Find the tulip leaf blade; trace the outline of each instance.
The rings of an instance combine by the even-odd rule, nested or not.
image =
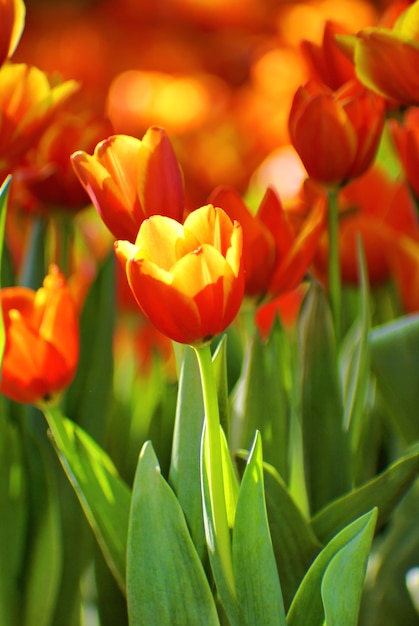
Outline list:
[[[317,283],[313,283],[307,292],[302,308],[299,321],[300,362],[301,370],[301,415],[304,467],[310,510],[314,513],[331,501],[348,491],[351,485],[351,461],[348,434],[344,431],[343,416],[343,406],[338,373],[335,341],[331,313],[324,290]]]
[[[32,534],[29,552],[25,569],[25,576],[26,582],[23,605],[22,626],[31,626],[35,623],[40,626],[51,626],[59,594],[61,577],[64,572],[61,519],[61,515],[55,458],[47,440],[34,433],[26,432],[30,439],[30,446],[31,452],[26,456],[29,463],[29,482],[28,486],[32,493],[37,495],[31,502],[29,522]]]
[[[219,622],[213,597],[202,565],[189,533],[184,515],[175,494],[161,475],[160,468],[151,443],[146,441],[140,454],[134,483],[128,535],[127,560],[127,593],[129,620],[132,626],[172,624],[176,626],[192,625],[200,623],[216,626]]]
[[[371,355],[371,368],[377,382],[381,394],[388,407],[395,428],[407,443],[412,443],[419,439],[419,422],[417,418],[419,402],[419,371],[417,365],[417,356],[419,352],[419,314],[411,314],[374,328],[369,335]]]
[[[84,431],[77,424],[62,416],[58,407],[43,409],[52,437],[52,441],[62,465],[73,487],[105,558],[121,590],[125,591],[126,550],[131,493],[129,488],[120,478],[112,461],[103,449]]]
[[[396,461],[380,474],[364,484],[332,502],[316,514],[310,522],[317,537],[323,542],[327,542],[343,527],[359,516],[374,507],[378,508],[377,528],[381,527],[386,521],[397,503],[405,492],[415,479],[419,470],[419,447],[415,446],[411,451]]]
[[[203,559],[206,552],[206,545],[202,512],[200,482],[200,464],[199,455],[204,417],[204,412],[200,374],[198,363],[195,352],[191,347],[185,345],[180,371],[178,393],[170,469],[169,474],[169,481],[175,492],[187,520],[193,540],[199,555]]]
[[[262,446],[260,433],[256,433],[240,486],[233,532],[232,551],[238,603],[246,624],[262,624],[280,626],[286,626],[285,613],[281,589],[269,528],[265,500],[263,472]]]
[[[347,626],[356,626],[356,618],[358,614],[360,598],[365,574],[366,562],[370,550],[374,532],[377,514],[376,509],[372,509],[345,527],[327,543],[311,565],[301,583],[293,599],[287,618],[287,626],[323,626],[327,616],[327,624],[337,626],[343,623]],[[337,577],[335,571],[341,567],[343,561],[351,574],[349,580],[341,572]],[[342,622],[342,612],[345,616]]]

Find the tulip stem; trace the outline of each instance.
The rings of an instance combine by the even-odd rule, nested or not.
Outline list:
[[[214,537],[210,536],[211,530],[206,537],[209,545],[210,556],[212,551],[217,551],[225,579],[229,588],[231,595],[235,597],[235,586],[232,560],[230,530],[228,524],[223,476],[220,431],[220,423],[217,390],[212,361],[210,346],[206,345],[195,349],[200,370],[205,416],[207,454],[205,455],[211,510],[209,511],[212,521]],[[203,496],[204,507],[205,509],[205,501]],[[209,524],[205,524],[206,530]]]
[[[329,245],[328,272],[330,305],[331,305],[335,334],[336,341],[339,342],[341,333],[341,279],[340,266],[339,243],[338,188],[330,191],[328,195],[328,223]]]

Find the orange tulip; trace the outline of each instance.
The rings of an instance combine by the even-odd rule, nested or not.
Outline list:
[[[365,89],[356,80],[348,82],[335,92],[331,91],[326,85],[313,81],[299,88],[295,94],[289,117],[289,128],[291,140],[303,163],[310,177],[318,182],[329,185],[341,185],[365,172],[375,156],[383,130],[385,109],[383,100]]]
[[[23,0],[0,0],[0,65],[2,65],[7,59],[11,57],[18,44],[24,28],[25,18],[25,6]]]
[[[47,76],[37,68],[22,64],[6,64],[0,70],[0,172],[9,172],[24,155],[38,140],[48,125],[52,116],[60,105],[73,93],[78,89],[78,84],[74,81],[69,81],[52,86]]]
[[[56,266],[51,266],[42,287],[36,291],[23,287],[12,287],[1,289],[0,294],[6,340],[1,373],[0,392],[17,402],[41,405],[56,400],[59,395],[70,383],[76,371],[79,351],[78,317],[76,304],[67,286],[63,275]]]
[[[141,140],[125,135],[114,135],[98,144],[92,156],[80,150],[71,156],[75,172],[92,201],[103,221],[116,238],[134,242],[141,224],[146,218],[156,214],[166,215],[176,220],[181,220],[184,208],[183,179],[178,163],[169,139],[162,129],[151,126]]]
[[[406,113],[404,117],[403,124],[393,119],[389,120],[392,137],[405,173],[407,179],[411,187],[417,198],[419,198],[419,108],[411,107]]]
[[[271,187],[267,189],[256,215],[252,215],[238,193],[233,188],[217,188],[210,197],[210,202],[222,207],[232,220],[236,220],[241,224],[243,231],[243,259],[245,279],[245,294],[259,302],[269,295],[270,299],[293,289],[300,283],[312,260],[322,231],[325,218],[326,204],[323,200],[319,201],[298,232],[294,227],[291,213],[284,210],[278,196]]]
[[[320,45],[306,40],[302,41],[301,48],[303,53],[308,60],[312,78],[325,84],[333,90],[337,90],[348,81],[355,78],[355,71],[352,63],[342,52],[339,48],[336,42],[335,35],[348,32],[342,26],[328,19],[325,25],[322,43]]]
[[[419,105],[419,3],[415,2],[398,16],[392,28],[374,27],[363,29],[355,36],[344,36],[338,37],[339,44],[342,50],[354,63],[357,76],[361,82],[376,93],[390,101],[395,101],[402,105]]]
[[[209,342],[228,327],[240,310],[244,289],[244,281],[241,257],[242,249],[242,228],[237,222],[233,223],[224,211],[207,204],[189,214],[183,225],[167,216],[155,215],[144,221],[140,228],[135,244],[125,241],[117,241],[115,247],[118,258],[125,266],[129,284],[140,307],[148,319],[164,334],[175,341],[192,345],[202,345]]]

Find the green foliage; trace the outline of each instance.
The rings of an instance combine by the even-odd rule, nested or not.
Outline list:
[[[200,560],[190,536],[182,510],[172,490],[161,475],[159,466],[151,444],[146,443],[140,455],[137,471],[134,483],[130,514],[127,555],[127,595],[130,626],[160,626],[164,625],[185,626],[203,623],[209,626],[219,624],[214,600]]]

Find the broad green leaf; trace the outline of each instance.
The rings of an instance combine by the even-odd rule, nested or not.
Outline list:
[[[400,458],[380,474],[371,480],[331,503],[313,517],[311,523],[316,536],[325,543],[344,526],[367,511],[374,507],[378,507],[378,514],[377,527],[379,528],[386,522],[397,503],[417,476],[419,469],[419,452],[417,448]]]
[[[161,475],[159,465],[150,442],[147,442],[141,451],[134,483],[129,525],[127,559],[127,593],[129,620],[130,626],[161,626],[165,624],[176,626],[194,626],[201,623],[210,626],[219,624],[215,603],[202,565],[191,539],[183,513],[174,493]]]
[[[372,510],[354,521],[339,532],[323,549],[316,558],[306,574],[293,599],[287,618],[287,626],[323,626],[327,615],[327,623],[336,626],[355,626],[356,622],[343,620],[339,622],[340,610],[351,618],[359,612],[360,586],[365,574],[365,564],[373,536],[377,514],[376,510]],[[347,578],[340,569],[342,562],[350,569],[355,577],[354,584],[348,584]],[[336,569],[339,569],[339,575],[336,575]]]
[[[173,440],[171,464],[169,474],[169,481],[173,487],[186,518],[196,548],[202,560],[206,552],[206,546],[203,522],[200,480],[200,449],[204,416],[200,373],[196,355],[192,348],[185,346],[180,373],[178,395]]]
[[[364,583],[367,561],[370,551],[375,529],[376,509],[365,521],[364,527],[343,546],[332,558],[327,567],[321,583],[321,592],[325,615],[325,621],[328,626],[357,626],[361,599]]]
[[[125,483],[121,480],[113,463],[109,457],[92,438],[73,422],[62,416],[58,408],[51,408],[43,410],[52,436],[52,441],[68,478],[73,486],[107,562],[121,590],[125,591],[125,567],[129,512],[131,497],[131,492]]]
[[[285,607],[288,608],[297,588],[309,566],[322,547],[313,532],[310,526],[291,496],[284,482],[276,470],[271,466],[264,464],[264,478],[266,503],[270,530]]]
[[[240,449],[250,449],[256,430],[260,431],[264,444],[264,451],[265,459],[277,469],[286,481],[289,470],[288,446],[289,432],[289,400],[286,388],[286,384],[283,364],[286,339],[285,334],[280,332],[279,325],[275,324],[267,343],[263,341],[256,330],[248,343],[244,358],[242,373],[233,394],[233,401],[231,432],[231,448],[233,452]]]
[[[62,555],[61,512],[59,504],[58,484],[56,474],[56,460],[46,439],[31,434],[34,454],[26,455],[29,461],[29,481],[28,486],[31,490],[30,498],[31,514],[29,534],[29,549],[27,564],[24,570],[25,589],[23,604],[23,614],[21,624],[25,626],[53,626],[52,620],[56,606],[61,578],[64,565]]]
[[[313,283],[310,287],[303,304],[299,321],[301,383],[301,412],[304,465],[310,510],[314,513],[334,499],[349,490],[351,483],[351,473],[349,447],[349,441],[343,425],[343,408],[338,375],[334,335],[331,314],[323,288]]]
[[[375,328],[370,333],[371,367],[376,379],[381,394],[387,405],[394,422],[394,426],[408,444],[419,439],[419,421],[418,417],[419,397],[419,370],[417,366],[417,356],[419,352],[419,315],[408,315]]]
[[[419,481],[416,480],[396,509],[390,520],[383,534],[378,537],[373,550],[372,559],[371,575],[365,587],[360,616],[360,625],[365,626],[416,626],[418,622],[418,616],[408,590],[407,583],[407,577],[410,569],[418,566],[419,560],[419,535],[418,530],[419,508]]]
[[[0,511],[0,624],[13,626],[18,624],[18,619],[20,604],[20,591],[17,584],[20,575],[26,543],[27,518],[28,512],[27,475],[24,458],[23,444],[16,425],[8,419],[6,414],[4,398],[0,398]]]
[[[251,626],[255,624],[260,624],[276,626],[286,626],[285,613],[279,579],[270,534],[265,503],[261,437],[257,432],[253,444],[240,487],[233,532],[232,553],[237,592],[237,598],[241,615],[241,624]]]

